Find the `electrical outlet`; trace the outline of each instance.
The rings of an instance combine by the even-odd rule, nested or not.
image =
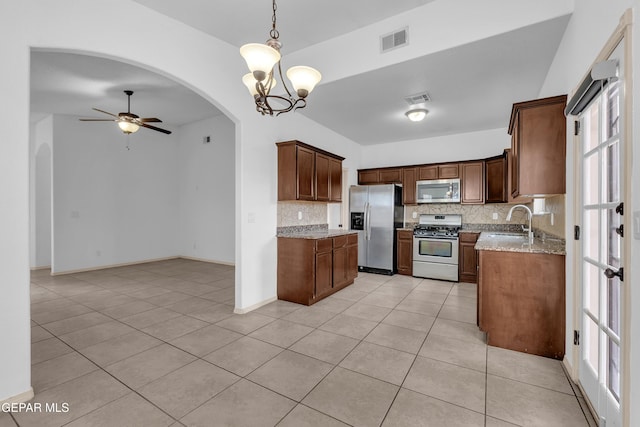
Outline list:
[[[492,216],[493,221],[494,220],[498,220],[499,217],[497,212],[494,212]]]
[[[412,216],[413,219],[416,219],[418,215],[419,214],[415,211],[413,211]]]
[[[203,139],[203,144],[206,144],[211,143],[211,136],[204,136]]]
[[[298,220],[302,220],[303,214],[302,216],[302,211],[298,211]]]

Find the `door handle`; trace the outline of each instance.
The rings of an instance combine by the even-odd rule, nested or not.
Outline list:
[[[624,278],[623,268],[618,269],[617,271],[613,271],[612,269],[608,268],[604,270],[604,274],[608,279],[612,279],[617,276],[618,278],[619,276],[620,281],[624,281],[623,276]]]
[[[624,237],[624,228],[622,223],[619,227],[614,229],[617,234],[622,237]]]

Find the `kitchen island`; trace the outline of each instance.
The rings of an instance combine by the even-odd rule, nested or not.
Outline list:
[[[563,358],[565,350],[565,260],[564,240],[556,239],[535,239],[531,244],[525,235],[489,232],[482,232],[475,246],[479,253],[478,312],[478,325],[487,335],[487,343],[494,346],[559,359]]]
[[[278,247],[277,270],[277,294],[279,299],[306,305],[310,305],[352,284],[358,273],[358,236],[356,231],[338,230],[327,230],[307,230],[295,232],[278,233],[277,237]]]

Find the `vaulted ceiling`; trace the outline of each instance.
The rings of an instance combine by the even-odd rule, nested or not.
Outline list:
[[[506,127],[511,103],[535,98],[539,92],[571,15],[565,14],[442,50],[375,68],[354,75],[322,82],[310,96],[308,107],[295,113],[304,115],[363,145],[425,138],[443,135]],[[126,97],[121,91],[129,88],[136,92],[132,98],[132,111],[139,115],[161,117],[170,128],[219,114],[219,110],[188,89],[166,78],[134,66],[102,58],[51,52],[32,52],[32,116],[55,113],[97,117],[91,106],[115,113],[126,110]],[[408,12],[424,10],[425,5],[449,0],[365,0],[309,2],[282,0],[278,3],[277,22],[283,43],[284,63],[288,54],[301,52],[322,42],[354,32],[388,18]],[[197,0],[134,0],[140,4],[223,40],[238,47],[246,42],[263,42],[267,37],[271,24],[272,4],[266,0],[227,0],[219,1]],[[409,122],[403,114],[409,107],[403,97],[427,90],[432,100],[422,105],[431,111],[422,123]],[[330,70],[334,63],[313,64],[322,71]],[[239,75],[237,81],[224,84],[241,84]],[[344,49],[357,49],[357,46],[344,46]]]

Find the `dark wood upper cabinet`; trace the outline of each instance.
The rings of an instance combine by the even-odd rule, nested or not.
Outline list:
[[[374,169],[370,170],[358,170],[358,183],[361,185],[379,184],[380,182],[379,169]]]
[[[506,152],[502,155],[494,158],[488,159],[485,162],[485,203],[503,203],[507,201],[507,175]]]
[[[329,177],[330,187],[329,198],[331,202],[342,202],[342,161],[334,158],[329,158]]]
[[[442,179],[457,178],[460,176],[459,168],[459,164],[455,163],[453,164],[446,164],[438,166],[438,179]]]
[[[417,168],[412,167],[410,168],[403,168],[403,178],[402,182],[403,188],[403,205],[416,205],[416,186]]]
[[[402,168],[391,168],[387,169],[379,169],[379,184],[389,184],[398,183],[398,184],[402,183]]]
[[[433,180],[438,179],[438,166],[436,165],[431,165],[427,166],[424,166],[418,167],[418,180]]]
[[[566,155],[566,120],[564,113],[567,96],[564,95],[513,104],[509,128],[509,133],[512,138],[511,153],[513,163],[512,167],[511,184],[512,197],[525,196],[540,196],[562,194],[566,193],[566,175],[565,171]]]
[[[327,156],[319,153],[315,153],[316,182],[316,200],[321,201],[329,201],[330,199],[331,182],[330,169],[330,158]]]
[[[342,162],[343,158],[295,140],[276,143],[278,150],[278,201],[284,201],[301,200],[331,202],[336,201],[341,201],[342,181]]]
[[[475,162],[466,162],[460,164],[461,176],[461,204],[484,204],[484,161],[477,161]]]

